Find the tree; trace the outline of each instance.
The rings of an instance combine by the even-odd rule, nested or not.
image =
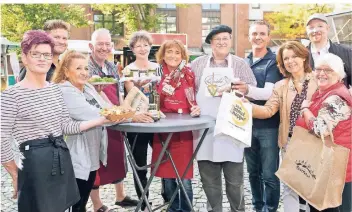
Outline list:
[[[118,23],[123,23],[127,31],[131,32],[141,30],[146,30],[148,31],[157,28],[159,21],[160,15],[154,13],[156,8],[157,8],[157,4],[94,4],[90,6],[96,11],[101,11],[105,15],[111,15],[117,17]]]
[[[274,12],[265,14],[264,19],[270,23],[274,28],[271,33],[274,37],[278,37],[286,39],[298,39],[306,37],[306,28],[305,24],[309,16],[315,13],[328,13],[333,11],[335,5],[329,4],[288,4],[286,5],[281,5],[274,10],[278,12]]]
[[[20,41],[25,31],[33,29],[42,29],[45,21],[55,19],[60,19],[65,21],[76,27],[88,26],[89,22],[87,18],[90,14],[86,14],[85,9],[78,5],[47,4],[1,4],[1,31],[3,36],[12,41]]]

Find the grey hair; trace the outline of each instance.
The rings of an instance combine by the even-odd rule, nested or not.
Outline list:
[[[148,42],[149,46],[150,44],[151,46],[153,41],[151,35],[146,31],[142,30],[140,31],[134,32],[131,37],[129,41],[129,45],[130,49],[132,49],[136,43],[140,40],[142,40]]]
[[[267,22],[263,20],[257,20],[253,22],[250,24],[249,31],[251,28],[252,27],[256,25],[263,25],[267,26],[268,31],[268,35],[270,35],[270,24]]]
[[[341,81],[345,76],[346,78],[346,74],[344,70],[344,64],[341,58],[338,56],[334,54],[330,53],[326,53],[319,57],[316,63],[315,62],[315,67],[321,66],[322,65],[326,65],[330,67],[333,71],[337,73]]]
[[[97,37],[102,34],[107,34],[111,37],[110,31],[108,29],[102,28],[100,28],[96,30],[92,33],[91,37],[91,41],[94,45],[95,44]]]

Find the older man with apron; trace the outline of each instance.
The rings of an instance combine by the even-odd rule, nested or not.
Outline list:
[[[225,25],[220,25],[213,28],[206,38],[205,42],[211,44],[212,54],[200,57],[193,61],[191,65],[196,77],[196,99],[201,109],[203,115],[209,115],[215,118],[217,117],[218,110],[223,92],[231,89],[231,82],[240,80],[256,87],[256,80],[252,71],[243,59],[229,53],[232,42],[232,36],[231,38],[232,29]],[[226,183],[226,194],[228,198],[232,212],[239,211],[244,211],[243,169],[243,155],[244,149],[235,146],[230,138],[226,137],[214,137],[214,128],[211,128],[206,136],[197,156],[198,164],[204,191],[213,212],[222,212],[222,171],[223,171]],[[203,132],[194,132],[194,147],[197,144]]]

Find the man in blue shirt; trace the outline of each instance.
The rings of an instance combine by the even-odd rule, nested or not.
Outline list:
[[[263,120],[253,118],[252,139],[251,147],[245,149],[245,157],[247,164],[247,170],[249,174],[249,178],[252,194],[252,202],[256,212],[266,211],[273,212],[277,210],[280,196],[280,183],[275,174],[279,166],[278,128],[280,120],[278,112],[271,118]],[[277,67],[276,56],[267,46],[270,41],[270,26],[263,21],[257,21],[252,23],[249,29],[249,40],[252,47],[252,51],[246,59],[250,66],[257,80],[257,87],[248,85],[243,82],[235,82],[233,88],[240,91],[248,97],[253,99],[253,103],[260,105],[264,105],[271,95],[275,83],[283,78]]]

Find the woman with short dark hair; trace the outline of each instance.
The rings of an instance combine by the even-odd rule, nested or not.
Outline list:
[[[278,145],[282,151],[282,155],[284,155],[293,133],[293,127],[294,127],[299,114],[302,102],[307,99],[309,100],[313,94],[317,89],[317,84],[309,65],[309,52],[302,44],[296,41],[289,41],[281,45],[277,54],[277,59],[279,70],[286,78],[277,82],[274,87],[272,94],[264,106],[253,104],[253,118],[264,119],[269,118],[278,112],[280,113],[280,121],[279,130]],[[292,190],[284,184],[283,198],[284,208],[285,212],[296,212],[306,207],[306,202],[302,199]]]
[[[70,117],[59,86],[46,81],[46,75],[52,63],[54,43],[52,39],[46,32],[39,30],[32,30],[25,33],[21,42],[22,54],[22,59],[27,71],[25,78],[20,82],[2,93],[1,98],[1,162],[12,177],[14,189],[14,198],[18,197],[18,212],[63,212],[77,202],[80,198],[73,170],[71,158],[66,144],[63,138],[63,134],[75,134],[110,122],[103,117],[88,121],[73,121]],[[22,168],[18,169],[14,161],[14,154],[11,148],[12,137],[16,140],[23,157]]]

